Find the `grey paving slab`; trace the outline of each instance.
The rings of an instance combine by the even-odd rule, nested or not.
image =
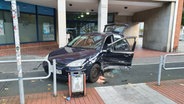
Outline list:
[[[104,100],[105,104],[138,104],[176,104],[176,103],[164,96],[152,89],[145,84],[143,83],[139,83],[141,84],[131,84],[115,86],[97,87],[95,88],[103,100]]]

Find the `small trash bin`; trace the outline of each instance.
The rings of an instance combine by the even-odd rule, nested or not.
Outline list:
[[[86,94],[86,73],[85,75],[84,70],[77,70],[73,71],[70,71],[68,74],[68,88],[70,98],[72,95],[72,93],[77,93],[78,92],[83,93],[84,97]]]

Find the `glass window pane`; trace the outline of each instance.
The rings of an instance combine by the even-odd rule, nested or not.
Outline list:
[[[5,11],[0,11],[0,44],[9,44],[14,42],[13,29],[12,19],[11,12]]]
[[[23,42],[36,42],[37,40],[36,24],[36,16],[32,14],[29,14],[21,13],[19,19],[18,17],[19,23],[19,27],[20,41]]]
[[[114,23],[114,13],[109,13],[108,16],[108,23]]]
[[[118,43],[117,41],[114,45],[114,50],[117,51],[129,51],[130,49],[129,45],[126,39],[123,39],[119,41],[117,39]]]
[[[54,17],[48,16],[44,16],[40,15],[38,16],[38,20],[39,34],[39,40],[42,41],[50,41],[55,40],[55,36],[54,21]]]

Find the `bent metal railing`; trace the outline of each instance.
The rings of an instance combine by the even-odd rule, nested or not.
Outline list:
[[[43,62],[44,61],[48,63],[48,75],[46,76],[37,77],[33,77],[21,78],[24,80],[29,80],[42,79],[46,79],[50,77],[51,75],[51,66],[50,62],[46,59],[29,59],[25,60],[20,60],[23,62]],[[54,58],[53,63],[53,67],[52,65],[53,69],[53,95],[56,96],[57,96],[57,92],[56,77],[56,61]],[[0,79],[0,82],[6,82],[13,81],[17,81],[20,79],[18,78],[14,78],[10,79]],[[15,63],[18,61],[14,60],[7,60],[5,61],[0,61],[1,64],[6,63]],[[20,92],[20,98],[21,96],[23,100],[24,98],[24,94],[21,94]],[[25,101],[21,101],[19,102],[23,102]],[[20,88],[23,89],[24,91],[24,88]]]
[[[167,71],[168,70],[173,70],[180,69],[184,69],[184,65],[183,67],[166,67],[166,63],[168,55],[169,56],[184,56],[184,53],[178,53],[174,54],[167,54],[163,56],[160,56],[160,60],[158,74],[158,80],[157,84],[160,85],[161,77],[162,68]]]

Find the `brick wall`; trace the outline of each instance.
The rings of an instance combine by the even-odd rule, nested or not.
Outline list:
[[[58,45],[57,42],[38,42],[40,43],[35,43],[21,44],[21,54],[24,55],[34,55],[41,56],[45,56],[52,51],[56,49],[58,49]],[[15,49],[15,45],[3,45],[5,46],[0,46],[0,57],[3,56],[9,56],[16,55]]]
[[[180,34],[181,24],[182,17],[183,5],[184,7],[183,3],[184,5],[184,0],[179,0],[178,11],[177,19],[176,26],[175,36],[174,41],[174,49],[175,51],[178,47]]]
[[[23,44],[19,45],[22,47],[20,48],[24,48],[37,47],[42,47],[52,45],[50,46],[54,45],[58,45],[57,44],[56,42],[39,42],[37,43],[31,43]],[[0,50],[5,49],[14,49],[15,47],[14,43],[13,45],[4,45],[0,46]]]

